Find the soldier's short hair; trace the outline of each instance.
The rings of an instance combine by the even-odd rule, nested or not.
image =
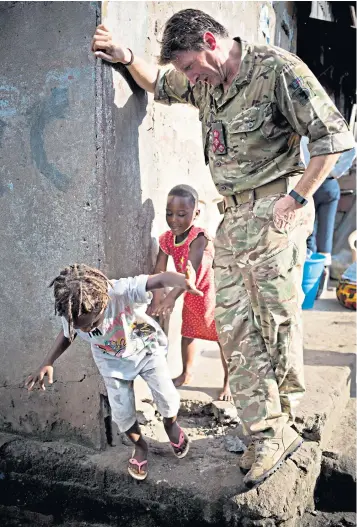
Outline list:
[[[176,196],[180,197],[189,198],[191,202],[194,207],[197,207],[198,203],[198,194],[196,190],[192,187],[188,185],[183,184],[175,186],[171,189],[168,195],[169,196]]]
[[[162,66],[170,63],[177,58],[178,53],[186,51],[201,51],[206,47],[202,36],[208,31],[217,36],[225,38],[229,37],[227,29],[205,12],[194,9],[185,9],[175,14],[169,19],[165,25],[161,47],[159,62]]]

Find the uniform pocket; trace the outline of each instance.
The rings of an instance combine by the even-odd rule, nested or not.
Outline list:
[[[271,148],[271,142],[266,136],[264,129],[270,118],[271,110],[271,103],[265,103],[258,106],[251,107],[235,116],[233,120],[227,123],[227,134],[228,148],[240,162],[246,162],[253,163],[255,170],[262,164],[266,162],[268,149]]]
[[[302,219],[303,209],[301,208],[295,210],[293,218],[291,220],[285,227],[281,228],[277,226],[275,211],[276,205],[278,200],[287,194],[283,194],[274,201],[272,207],[271,214],[271,218],[274,229],[278,232],[282,234],[287,235],[296,227],[302,223]]]
[[[229,122],[227,127],[229,133],[233,134],[246,133],[254,132],[261,127],[265,119],[267,113],[271,103],[266,103],[261,105],[250,108],[242,112],[236,116],[233,120]]]
[[[267,310],[270,314],[269,316],[283,323],[296,314],[300,307],[302,301],[301,276],[301,270],[298,265],[299,261],[299,251],[297,247],[294,243],[289,243],[285,248],[271,257],[260,263],[251,270],[255,284],[256,284],[258,297],[261,299],[260,308],[263,311]]]

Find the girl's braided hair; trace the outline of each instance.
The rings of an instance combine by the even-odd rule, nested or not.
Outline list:
[[[57,277],[53,279],[49,286],[54,287],[55,307],[55,313],[66,318],[68,322],[69,330],[69,338],[71,342],[74,337],[73,321],[77,319],[80,315],[90,313],[94,310],[100,311],[106,307],[109,298],[108,291],[108,285],[111,285],[107,277],[99,270],[88,266],[84,264],[74,264],[63,269]]]

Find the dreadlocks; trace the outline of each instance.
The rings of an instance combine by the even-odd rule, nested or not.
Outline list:
[[[74,264],[67,267],[50,283],[49,287],[54,287],[55,307],[55,314],[61,316],[65,316],[68,321],[70,341],[72,341],[74,336],[73,321],[83,314],[91,313],[94,309],[100,311],[106,306],[108,299],[108,286],[110,283],[107,277],[100,271],[83,264]]]

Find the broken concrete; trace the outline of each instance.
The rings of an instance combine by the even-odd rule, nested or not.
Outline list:
[[[322,447],[326,445],[334,428],[338,425],[340,419],[350,397],[351,385],[351,373],[355,358],[352,354],[348,358],[344,357],[344,360],[350,360],[345,366],[331,365],[325,365],[329,358],[329,352],[323,352],[315,351],[313,357],[314,364],[306,364],[305,369],[306,394],[302,400],[297,412],[296,419],[296,426],[300,433],[306,438],[315,441],[320,442]]]
[[[316,489],[315,497],[317,506],[320,510],[337,512],[340,511],[356,511],[356,400],[351,398],[338,424],[333,432],[322,456],[321,472]]]
[[[180,525],[224,526],[289,526],[294,525],[312,499],[314,487],[320,464],[320,451],[315,443],[305,443],[281,469],[256,490],[246,491],[242,482],[242,475],[237,465],[238,458],[236,454],[228,453],[225,449],[222,435],[204,436],[193,439],[190,456],[181,461],[174,457],[169,444],[150,439],[149,478],[144,484],[138,485],[128,475],[126,469],[131,449],[120,444],[99,454],[86,448],[57,442],[47,443],[2,436],[0,469],[4,477],[0,481],[0,503],[9,506],[24,504],[30,509],[44,514],[51,503],[51,515],[60,521],[65,514],[67,519],[88,520],[106,523],[113,520],[130,521],[140,518],[145,513],[148,520],[165,525],[168,517],[174,518],[180,510]],[[66,507],[54,505],[61,499],[66,500]]]
[[[354,513],[343,512],[335,513],[331,513],[317,512],[315,513],[307,513],[304,517],[300,527],[356,527],[356,517]]]
[[[212,401],[211,409],[216,420],[221,423],[239,422],[237,410],[234,404],[229,402],[223,401]]]

